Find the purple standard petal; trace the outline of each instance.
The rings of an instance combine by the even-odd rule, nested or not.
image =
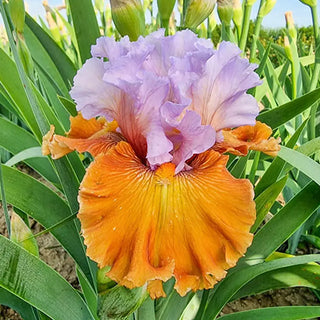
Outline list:
[[[222,42],[214,55],[206,62],[204,73],[197,83],[192,86],[192,104],[189,108],[198,112],[201,116],[203,124],[211,124],[216,131],[226,128],[235,127],[246,125],[254,125],[255,119],[259,112],[258,104],[255,99],[246,93],[248,89],[261,84],[259,77],[254,71],[256,66],[249,63],[248,60],[240,57],[241,50],[232,43]]]
[[[113,36],[111,37],[102,37],[98,38],[96,44],[91,47],[91,54],[93,57],[106,58],[110,61],[113,61],[117,59],[122,56],[125,56],[129,51],[131,44],[129,39],[127,35],[119,40],[121,41],[115,41],[115,40]]]
[[[84,117],[88,119],[98,116],[104,116],[109,120],[113,119],[112,113],[119,103],[121,97],[121,93],[119,89],[109,84],[105,83],[102,79],[105,72],[105,64],[101,59],[93,58],[88,60],[78,72],[74,79],[74,86],[70,92],[71,96],[77,103],[77,110],[81,112]]]
[[[176,166],[175,172],[178,173],[186,167],[186,161],[191,158],[194,154],[198,154],[204,152],[214,145],[215,141],[215,130],[209,125],[201,125],[201,117],[196,112],[187,110],[183,116],[184,105],[176,105],[171,103],[167,103],[161,107],[162,124],[166,131],[167,136],[173,144],[173,156],[172,161]]]

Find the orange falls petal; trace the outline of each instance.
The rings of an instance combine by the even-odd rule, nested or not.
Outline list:
[[[116,146],[111,148],[104,154],[99,155],[90,166],[80,188],[79,198],[80,206],[79,217],[88,255],[102,267],[107,265],[111,266],[108,276],[122,285],[132,288],[147,284],[150,295],[154,298],[165,295],[160,282],[174,277],[176,281],[175,287],[180,295],[185,295],[188,291],[209,288],[226,275],[226,270],[235,265],[237,261],[245,252],[253,239],[249,231],[255,219],[255,205],[253,199],[253,189],[249,181],[232,178],[226,167],[227,157],[212,150],[197,156],[192,163],[193,169],[174,175],[175,165],[168,163],[159,167],[156,171],[152,171],[143,165],[127,142],[119,142]]]

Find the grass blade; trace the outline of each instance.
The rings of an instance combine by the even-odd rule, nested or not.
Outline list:
[[[43,262],[19,246],[2,236],[0,236],[0,251],[3,253],[0,261],[0,285],[23,300],[29,303],[50,317],[55,320],[94,320],[86,305],[76,290],[72,288],[70,284],[51,268]]]

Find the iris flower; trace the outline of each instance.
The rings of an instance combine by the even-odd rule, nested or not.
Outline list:
[[[111,38],[101,37],[92,48],[92,58],[86,61],[75,77],[71,95],[76,102],[79,113],[76,117],[71,117],[71,128],[66,137],[54,134],[54,126],[43,139],[43,152],[56,159],[74,150],[90,152],[94,157],[80,186],[79,199],[80,207],[78,216],[80,220],[88,256],[98,263],[99,268],[110,266],[108,277],[129,288],[146,286],[152,298],[165,296],[162,283],[175,277],[175,288],[181,296],[192,290],[212,288],[245,253],[253,238],[250,229],[255,219],[255,208],[253,188],[248,180],[234,178],[226,168],[228,159],[227,152],[242,156],[247,154],[249,149],[262,151],[270,155],[276,155],[280,142],[270,136],[272,132],[269,127],[255,120],[259,112],[257,101],[245,91],[260,84],[259,76],[253,70],[257,67],[240,57],[240,49],[232,43],[222,42],[215,51],[210,40],[199,39],[192,31],[182,31],[166,38],[161,30],[132,42],[125,37],[118,42]]]

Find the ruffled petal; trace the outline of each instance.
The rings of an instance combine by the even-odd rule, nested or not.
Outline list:
[[[206,63],[204,72],[200,79],[194,85],[192,89],[192,104],[190,108],[198,112],[201,116],[203,124],[211,124],[216,131],[226,128],[238,127],[245,125],[254,125],[255,119],[259,112],[257,101],[251,96],[245,93],[247,90],[260,84],[259,76],[253,71],[257,66],[249,63],[247,59],[242,59],[240,56],[241,51],[236,45],[226,42],[222,42],[215,53]]]
[[[75,117],[70,117],[70,121],[71,125],[66,137],[54,134],[55,127],[52,124],[48,133],[43,137],[42,152],[45,155],[51,155],[52,159],[58,159],[75,150],[82,152],[88,151],[94,156],[95,156],[101,153],[105,153],[109,148],[124,139],[120,134],[116,132],[117,124],[115,121],[111,122],[107,122],[104,118],[85,120],[80,113]]]
[[[226,275],[226,270],[235,265],[237,261],[245,252],[253,239],[249,231],[255,219],[255,207],[253,199],[253,189],[249,181],[236,179],[230,175],[226,168],[228,157],[211,150],[196,156],[190,165],[193,169],[175,174],[175,166],[171,163],[165,163],[153,172],[147,168],[136,155],[128,143],[120,142],[105,154],[98,156],[90,166],[84,179],[81,184],[79,196],[80,210],[78,216],[81,222],[88,256],[98,263],[99,267],[111,266],[108,276],[120,284],[132,288],[148,284],[148,289],[152,298],[163,296],[161,281],[165,281],[174,276],[176,280],[175,288],[180,295],[185,295],[188,291],[209,288]]]
[[[120,57],[121,56],[125,56],[128,52],[130,48],[130,41],[128,36],[123,37],[119,40],[121,41],[116,41],[113,36],[111,37],[102,37],[98,38],[96,44],[91,47],[91,53],[93,57],[106,58],[110,61],[112,61]]]
[[[77,73],[74,79],[74,85],[70,93],[71,97],[77,102],[77,110],[81,112],[84,118],[89,119],[98,116],[102,116],[109,120],[114,120],[113,116],[115,109],[116,111],[121,100],[121,93],[118,88],[103,81],[102,79],[105,72],[105,63],[102,59],[92,58],[87,60],[80,70]]]
[[[271,156],[276,156],[280,148],[280,138],[276,139],[272,137],[270,138],[272,133],[272,129],[265,124],[258,121],[254,126],[244,126],[237,128],[233,130],[222,130],[223,137],[223,141],[216,144],[213,149],[221,153],[229,152],[233,154],[242,156],[247,154],[249,150],[253,150],[260,151]]]
[[[175,172],[177,173],[187,167],[185,162],[195,154],[199,154],[207,150],[215,144],[215,130],[210,126],[205,126],[201,124],[201,117],[196,112],[188,110],[184,113],[183,113],[185,106],[171,103],[167,103],[161,108],[162,124],[167,136],[173,144],[172,161],[176,166]]]

